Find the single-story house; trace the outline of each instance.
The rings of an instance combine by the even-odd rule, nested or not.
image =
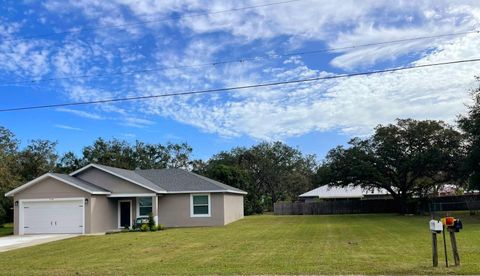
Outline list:
[[[5,194],[14,199],[14,234],[20,235],[29,234],[60,233],[100,233],[115,230],[132,225],[137,217],[146,216],[152,213],[157,223],[170,227],[219,226],[241,219],[244,215],[244,191],[182,169],[128,170],[94,164],[90,164],[70,174],[47,173]]]
[[[299,198],[307,202],[311,202],[319,200],[319,199],[324,200],[352,199],[372,199],[389,198],[391,197],[387,190],[375,188],[376,189],[367,189],[356,186],[350,185],[346,187],[338,187],[334,186],[324,185],[300,195]]]

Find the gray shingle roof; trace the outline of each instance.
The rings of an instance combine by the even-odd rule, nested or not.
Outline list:
[[[95,166],[97,166],[103,169],[114,173],[130,180],[138,183],[144,186],[157,192],[162,192],[166,191],[162,187],[146,178],[136,173],[135,171],[117,168],[103,165],[95,164]]]
[[[219,182],[182,169],[150,169],[148,170],[137,170],[134,172],[148,179],[168,192],[181,192],[204,191],[214,191],[219,192],[219,191],[239,193],[247,193],[241,190]]]
[[[91,183],[78,178],[63,174],[55,173],[50,173],[53,175],[86,190],[92,193],[101,193],[110,192],[107,190],[102,188]]]
[[[246,192],[219,182],[182,169],[164,169],[134,170],[129,170],[96,164],[91,164],[71,174],[75,179],[75,175],[83,170],[93,167],[100,169],[150,189],[158,193],[206,192],[221,192],[247,194]]]
[[[5,194],[7,196],[12,196],[17,192],[29,186],[39,179],[49,176],[66,182],[73,186],[94,194],[109,194],[112,192],[87,181],[74,176],[78,173],[93,166],[117,176],[151,189],[156,192],[161,193],[180,193],[203,192],[219,192],[232,193],[247,194],[246,192],[206,177],[181,169],[161,169],[139,170],[134,171],[101,165],[91,164],[69,175],[54,173],[48,173],[43,176],[21,186]]]

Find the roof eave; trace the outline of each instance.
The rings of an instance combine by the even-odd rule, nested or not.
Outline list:
[[[99,166],[95,164],[92,163],[88,165],[73,172],[68,175],[72,176],[76,176],[75,175],[90,168],[93,167],[102,171],[110,174],[125,180],[132,183],[149,190],[160,194],[167,192],[165,191],[153,189],[135,181],[131,179],[118,174],[105,168]]]
[[[225,190],[186,190],[184,191],[167,191],[166,194],[183,194],[202,193],[229,193],[247,195],[248,193],[243,191]]]
[[[217,182],[228,187],[235,188],[231,186],[226,184],[209,178],[202,175],[197,174],[186,170],[182,170],[190,174],[195,176],[196,177],[203,179],[209,182],[218,187],[223,188],[216,183]],[[249,194],[245,191],[241,190],[238,191],[230,190],[226,189],[229,191],[234,193],[245,194]]]
[[[51,173],[47,173],[30,181],[6,193],[5,194],[6,197],[10,197],[15,196],[15,194],[39,182],[48,177],[50,177],[64,183],[81,190],[90,194],[110,194],[110,192],[106,191],[105,192],[99,191],[95,191],[89,190],[74,183],[70,181],[66,180]]]

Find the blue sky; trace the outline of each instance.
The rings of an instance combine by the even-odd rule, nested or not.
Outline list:
[[[329,48],[337,48],[416,37],[468,31],[479,27],[480,5],[477,1],[344,1],[302,0],[251,9],[237,9],[281,1],[147,1],[47,0],[43,1],[2,1],[0,18],[0,108],[161,94],[170,92],[209,89],[357,72],[391,67],[423,64],[480,57],[479,33],[339,50],[312,55],[280,56],[285,53],[293,53]],[[98,137],[124,139],[133,143],[136,139],[152,143],[187,142],[194,148],[194,157],[205,159],[218,152],[237,146],[247,146],[263,141],[281,140],[308,153],[315,153],[321,159],[330,148],[345,143],[352,137],[370,135],[375,125],[393,122],[396,118],[437,119],[453,123],[469,102],[468,90],[475,87],[474,75],[479,74],[478,64],[472,63],[384,74],[213,94],[163,98],[131,102],[4,113],[0,113],[0,124],[12,130],[24,141],[38,138],[56,140],[60,153],[71,150],[78,153]],[[262,57],[253,61],[204,66],[191,66],[225,60]],[[114,73],[153,68],[157,70],[118,75]],[[41,36],[54,32],[62,34]],[[97,77],[71,77],[90,75]]]

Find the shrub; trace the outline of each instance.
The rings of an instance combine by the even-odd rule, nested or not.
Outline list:
[[[141,231],[144,232],[148,231],[149,229],[148,224],[142,224],[142,226],[140,228]]]
[[[148,220],[148,226],[151,231],[157,231],[152,229],[156,226],[155,220],[153,214],[154,213],[149,213]]]
[[[157,227],[157,230],[160,231],[165,230],[165,226],[161,224],[160,223]]]
[[[6,221],[6,213],[4,209],[3,210],[3,206],[0,205],[0,227],[3,227],[3,225]]]
[[[158,231],[158,227],[155,225],[151,227],[150,226],[150,231],[154,232],[157,231]]]

